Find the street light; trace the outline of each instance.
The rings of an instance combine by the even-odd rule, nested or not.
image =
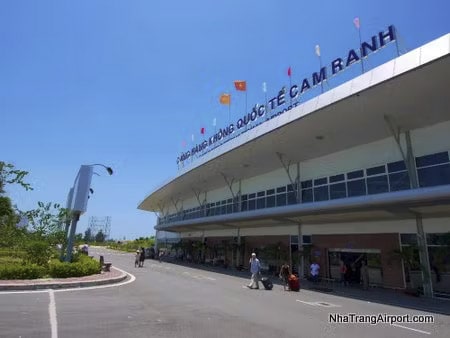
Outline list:
[[[75,179],[73,187],[70,190],[67,202],[67,207],[70,211],[72,215],[72,218],[68,240],[67,249],[67,253],[65,257],[65,261],[70,262],[72,257],[73,244],[76,230],[77,223],[81,215],[82,214],[87,211],[87,205],[90,194],[92,190],[90,186],[93,174],[94,174],[93,167],[96,166],[100,166],[105,168],[109,175],[113,174],[113,169],[102,164],[91,164],[89,165],[82,165]]]

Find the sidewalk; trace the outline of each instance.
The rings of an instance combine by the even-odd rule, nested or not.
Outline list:
[[[14,291],[31,290],[54,289],[78,288],[110,284],[121,282],[127,278],[127,274],[112,267],[111,268],[110,272],[104,272],[94,275],[81,277],[63,278],[54,279],[52,278],[46,279],[24,280],[0,280],[0,291]]]
[[[315,284],[305,279],[301,279],[301,289],[324,293],[336,296],[344,297],[364,301],[394,306],[446,315],[450,315],[450,300],[437,298],[429,299],[422,297],[416,297],[405,294],[402,290],[397,290],[378,288],[371,288],[368,290],[364,290],[356,286],[350,286],[346,287],[338,283],[323,283]],[[249,279],[251,274],[247,271],[238,271],[234,269],[191,263],[187,263],[175,260],[165,260],[164,262],[224,274]],[[282,285],[280,280],[276,277],[270,277],[274,285]]]

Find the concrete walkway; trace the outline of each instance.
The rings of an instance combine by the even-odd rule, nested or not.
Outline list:
[[[417,297],[405,294],[403,290],[395,290],[379,288],[371,288],[365,291],[357,286],[351,286],[345,287],[339,283],[323,283],[315,284],[305,279],[301,279],[301,289],[305,289],[317,292],[321,292],[331,294],[335,296],[357,299],[357,300],[388,305],[395,306],[447,315],[450,315],[450,300],[441,298],[428,299],[424,297]],[[246,278],[250,279],[250,273],[247,271],[238,271],[234,269],[226,269],[222,267],[216,267],[208,265],[181,262],[181,261],[167,259],[166,262],[214,272]],[[273,284],[281,285],[281,281],[276,277],[271,277]]]

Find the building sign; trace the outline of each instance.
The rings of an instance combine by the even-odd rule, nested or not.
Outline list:
[[[276,96],[270,99],[264,104],[255,104],[250,112],[238,119],[236,122],[219,129],[214,135],[193,146],[190,150],[181,154],[177,159],[177,164],[182,164],[187,160],[196,156],[203,155],[220,145],[249,130],[260,124],[280,115],[298,106],[300,102],[292,102],[311,89],[321,84],[329,78],[333,77],[354,64],[360,62],[371,54],[386,46],[388,44],[396,40],[395,27],[392,25],[385,31],[380,32],[376,35],[372,36],[370,40],[362,42],[358,50],[350,49],[344,58],[336,58],[327,66],[322,67],[318,72],[313,72],[310,77],[304,78],[299,84],[295,84],[286,89],[286,87],[281,88]]]

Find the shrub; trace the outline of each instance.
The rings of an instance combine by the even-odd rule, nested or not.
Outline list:
[[[100,273],[101,269],[99,262],[89,257],[85,256],[80,256],[77,262],[71,263],[65,262],[61,262],[57,260],[51,261],[49,267],[49,272],[50,276],[56,278],[60,278],[77,277],[90,275]]]
[[[0,279],[35,279],[44,277],[46,273],[46,269],[44,267],[33,264],[20,264],[8,263],[0,265]]]
[[[30,263],[35,264],[42,266],[47,266],[49,261],[53,255],[54,252],[48,242],[44,241],[37,240],[33,240],[26,244],[25,251],[25,260]]]

